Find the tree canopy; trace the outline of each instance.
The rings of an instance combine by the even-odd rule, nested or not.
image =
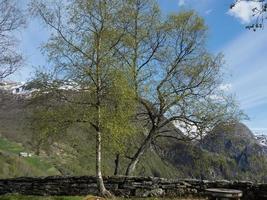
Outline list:
[[[133,155],[126,156],[130,159],[126,174],[132,174],[141,157],[157,138],[164,137],[170,137],[180,140],[186,140],[199,139],[219,123],[229,123],[240,118],[242,114],[232,97],[219,89],[223,81],[222,77],[223,59],[222,55],[213,55],[206,49],[207,28],[203,19],[193,11],[183,11],[164,18],[155,0],[90,0],[52,1],[36,0],[31,2],[31,10],[34,15],[39,17],[51,30],[51,36],[43,47],[43,51],[50,61],[49,73],[41,72],[33,82],[33,86],[39,86],[36,95],[54,94],[69,111],[61,115],[64,122],[77,123],[82,123],[94,130],[96,142],[96,175],[98,179],[99,192],[103,195],[110,195],[104,187],[101,170],[101,146],[110,144],[118,149],[124,144],[124,138],[134,133],[142,131],[143,139],[137,146]],[[169,127],[174,124],[184,132],[170,133]]]

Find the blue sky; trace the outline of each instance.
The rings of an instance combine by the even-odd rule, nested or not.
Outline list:
[[[165,14],[179,12],[179,10],[192,9],[196,10],[200,15],[204,17],[209,29],[208,41],[207,45],[209,50],[214,53],[222,52],[225,56],[225,64],[224,68],[225,74],[225,90],[234,94],[240,103],[240,106],[251,119],[244,122],[253,130],[263,131],[267,133],[267,67],[266,63],[267,59],[267,29],[259,30],[255,32],[244,29],[245,24],[250,22],[251,18],[251,8],[257,5],[244,2],[231,11],[229,11],[229,6],[234,0],[158,0],[160,6]],[[39,21],[31,19],[26,29],[21,31],[18,36],[21,41],[20,49],[26,57],[25,66],[10,79],[20,81],[25,81],[31,77],[34,67],[45,65],[46,60],[40,52],[40,46],[48,37],[48,31],[41,25]]]

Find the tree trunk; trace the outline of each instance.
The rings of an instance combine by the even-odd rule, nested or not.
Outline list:
[[[120,155],[118,152],[116,155],[115,163],[115,167],[114,174],[115,176],[118,175],[119,169],[119,163]]]
[[[145,152],[150,146],[152,138],[155,132],[154,130],[151,130],[149,134],[137,151],[133,157],[128,165],[126,172],[126,174],[124,175],[128,176],[132,175],[134,171],[135,170],[137,165],[140,160],[140,159]]]
[[[36,155],[39,156],[40,156],[40,147],[38,146],[36,150]]]
[[[40,154],[41,148],[42,140],[38,140],[40,141],[37,141],[35,152],[35,153],[38,157]]]
[[[102,159],[101,152],[101,144],[102,146],[101,139],[101,128],[100,130],[101,124],[101,113],[100,104],[99,102],[97,109],[97,117],[96,141],[96,174],[98,190],[99,190],[99,195],[105,197],[110,197],[113,195],[107,190],[106,189],[103,181],[102,172],[102,162],[101,157]]]
[[[110,192],[107,190],[106,189],[104,185],[101,169],[102,165],[101,164],[101,132],[99,131],[97,132],[96,145],[96,173],[98,189],[99,191],[99,195],[104,197],[108,197],[112,196]]]
[[[101,41],[101,30],[96,36],[96,97],[97,103],[96,101],[97,109],[97,118],[96,123],[97,121],[96,128],[96,172],[97,184],[99,192],[99,195],[103,197],[112,197],[112,195],[105,187],[103,180],[102,174],[102,170],[101,157],[102,159],[101,152],[101,144],[102,146],[101,139],[101,125],[102,127],[101,120],[101,96],[102,92],[101,88],[102,84],[101,79],[101,66],[100,61]],[[101,8],[101,1],[99,1],[99,5]]]

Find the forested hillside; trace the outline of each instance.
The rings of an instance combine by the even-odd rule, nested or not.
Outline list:
[[[158,138],[142,158],[138,165],[134,175],[149,176],[155,176],[173,178],[226,179],[255,180],[266,181],[267,163],[267,155],[265,151],[265,147],[261,146],[249,129],[244,124],[236,123],[231,127],[219,126],[214,129],[212,134],[205,137],[200,141],[183,142],[171,137],[169,138]],[[0,143],[2,170],[0,173],[0,177],[30,176],[51,175],[55,174],[68,175],[93,175],[95,171],[94,164],[95,154],[94,150],[95,144],[93,133],[87,136],[86,129],[82,129],[78,123],[69,128],[67,132],[58,133],[40,145],[40,153],[36,156],[35,135],[29,127],[28,118],[26,113],[30,110],[27,106],[28,99],[24,96],[5,93],[5,99],[2,99],[1,106],[1,134]],[[118,153],[112,149],[104,149],[104,162],[103,175],[113,175],[115,170],[115,161]],[[135,145],[144,136],[140,135],[132,137],[126,152],[121,152],[119,159],[118,174],[124,175],[128,161],[127,155]],[[19,157],[19,152],[35,152],[34,158],[27,158]],[[178,130],[182,136],[182,133],[173,125],[168,128],[173,130],[173,136]]]

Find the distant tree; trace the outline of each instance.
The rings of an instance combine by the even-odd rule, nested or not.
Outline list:
[[[120,27],[121,22],[124,18],[123,13],[124,1],[88,0],[75,0],[66,2],[56,1],[52,3],[41,1],[32,1],[31,9],[33,14],[39,16],[44,23],[51,29],[53,33],[43,49],[52,63],[53,72],[51,76],[40,76],[43,84],[38,93],[44,94],[49,93],[57,94],[58,98],[66,103],[70,111],[61,117],[70,123],[82,123],[94,130],[96,141],[96,174],[99,191],[101,196],[110,196],[104,185],[102,175],[102,145],[118,144],[127,133],[130,128],[128,119],[132,116],[131,111],[135,109],[132,94],[132,90],[129,86],[126,74],[128,74],[121,66],[120,60],[115,57],[115,48],[119,43],[124,33],[124,27]]]
[[[260,28],[263,28],[264,24],[264,20],[266,19],[267,5],[267,1],[265,0],[236,0],[230,5],[230,9],[232,9],[239,3],[243,1],[248,2],[255,2],[259,4],[260,5],[253,8],[252,9],[253,16],[252,17],[254,18],[253,22],[249,25],[246,26],[247,29],[251,29],[255,31]]]
[[[52,144],[54,140],[53,136],[53,132],[50,126],[54,124],[54,125],[56,126],[52,128],[56,128],[59,125],[54,123],[56,123],[56,120],[53,124],[51,121],[51,118],[49,119],[46,117],[50,116],[48,110],[43,110],[39,108],[35,108],[35,109],[31,115],[28,119],[29,126],[28,130],[30,131],[30,138],[28,142],[34,151],[37,156],[39,156],[42,149],[45,149]],[[51,110],[50,113],[52,113]]]
[[[18,46],[17,40],[15,36],[15,32],[25,25],[25,18],[22,11],[18,6],[18,2],[15,0],[0,0],[0,80],[15,72],[22,63],[22,57],[20,53],[18,51],[17,44]]]
[[[40,155],[41,150],[48,150],[49,148],[61,135],[60,133],[65,132],[68,127],[70,123],[66,118],[66,114],[70,111],[66,107],[66,105],[63,100],[59,102],[57,98],[51,92],[47,93],[43,93],[41,89],[37,91],[33,92],[31,98],[26,101],[25,118],[27,119],[25,123],[27,124],[25,127],[29,137],[29,141],[28,142],[34,151],[36,155]],[[28,89],[37,88],[29,85]],[[33,82],[30,83],[33,84]]]

